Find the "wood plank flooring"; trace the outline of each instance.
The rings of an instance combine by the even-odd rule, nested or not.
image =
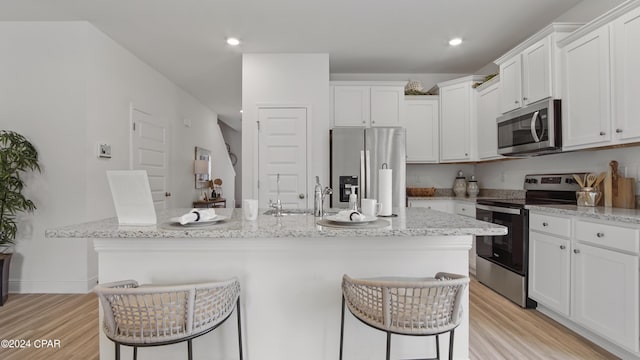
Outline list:
[[[526,359],[616,359],[616,357],[536,311],[524,310],[472,279],[470,286],[470,360]],[[98,301],[94,294],[79,295],[35,294],[11,294],[6,304],[0,308],[0,339],[31,339],[31,349],[0,349],[0,360],[37,360],[41,359],[82,360],[98,359]],[[34,348],[35,339],[59,339],[61,344],[60,348]]]

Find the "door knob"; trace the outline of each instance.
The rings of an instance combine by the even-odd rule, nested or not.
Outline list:
[[[300,192],[299,197],[300,199],[304,199],[305,198],[305,194],[301,193]]]
[[[616,133],[622,133],[623,131],[623,129],[618,128],[617,130],[616,128]]]
[[[579,249],[575,249],[572,251],[576,254],[580,253],[580,250]]]
[[[603,131],[601,131],[600,134],[600,136],[603,136],[607,134]]]
[[[564,245],[560,245],[560,249],[564,250],[565,248],[566,250],[566,246]]]
[[[165,192],[165,197],[170,197],[171,195],[171,193],[169,192]]]

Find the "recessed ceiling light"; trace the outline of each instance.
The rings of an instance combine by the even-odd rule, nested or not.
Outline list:
[[[227,38],[226,43],[232,46],[236,46],[240,44],[240,42],[237,38],[229,37],[231,38]]]
[[[462,43],[462,39],[460,38],[454,38],[449,41],[449,45],[453,46],[457,46],[461,44]]]

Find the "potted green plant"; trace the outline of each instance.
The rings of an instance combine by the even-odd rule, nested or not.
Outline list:
[[[38,153],[34,146],[23,136],[15,132],[6,130],[0,130],[0,275],[2,279],[0,286],[0,307],[6,301],[8,292],[9,266],[12,255],[11,251],[18,231],[16,220],[17,214],[23,212],[31,212],[36,208],[34,203],[22,194],[25,184],[21,174],[27,171],[40,170],[38,159]]]

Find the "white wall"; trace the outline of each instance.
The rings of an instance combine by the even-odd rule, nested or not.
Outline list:
[[[258,105],[292,105],[309,106],[308,118],[313,136],[311,147],[311,174],[320,176],[322,184],[328,184],[329,150],[329,54],[243,54],[242,97],[243,118],[242,123],[242,193],[244,198],[258,198],[257,185],[258,172],[257,153],[257,133]],[[307,180],[307,193],[310,194],[313,187],[313,176]]]
[[[617,149],[582,151],[503,161],[476,165],[476,175],[482,188],[513,189],[523,189],[523,182],[525,174],[548,173],[599,172],[606,171],[611,160],[617,160],[621,167],[627,167],[627,177],[635,177],[637,181],[640,177],[639,171],[640,167],[640,147],[630,147]],[[636,183],[636,191],[638,192],[640,183]]]
[[[462,77],[469,74],[432,73],[332,73],[330,76],[330,80],[335,81],[402,81],[417,80],[421,81],[425,91],[429,90],[438,83]]]
[[[471,175],[475,175],[475,166],[472,164],[407,164],[407,177],[406,179],[408,187],[416,187],[427,188],[431,187],[442,188],[453,188],[453,184],[459,170],[462,170],[465,177],[470,178]]]
[[[22,216],[11,268],[10,292],[85,292],[95,284],[97,273],[97,260],[91,242],[85,239],[44,239],[44,229],[115,216],[105,174],[106,169],[129,169],[129,103],[140,104],[169,123],[171,146],[169,189],[173,194],[168,206],[189,207],[196,196],[192,172],[195,145],[210,148],[214,153],[214,163],[224,164],[226,153],[216,121],[217,115],[205,107],[154,70],[86,22],[0,22],[0,128],[17,131],[31,140],[39,151],[42,173],[28,175],[26,195],[36,203],[37,209],[34,214]],[[102,142],[112,144],[112,158],[108,160],[96,158],[96,145]],[[192,127],[185,130],[181,120],[187,116],[192,120]],[[225,179],[229,172],[221,166],[222,175],[214,174]],[[220,149],[224,149],[222,158],[218,160]],[[227,183],[234,184],[231,176]]]

